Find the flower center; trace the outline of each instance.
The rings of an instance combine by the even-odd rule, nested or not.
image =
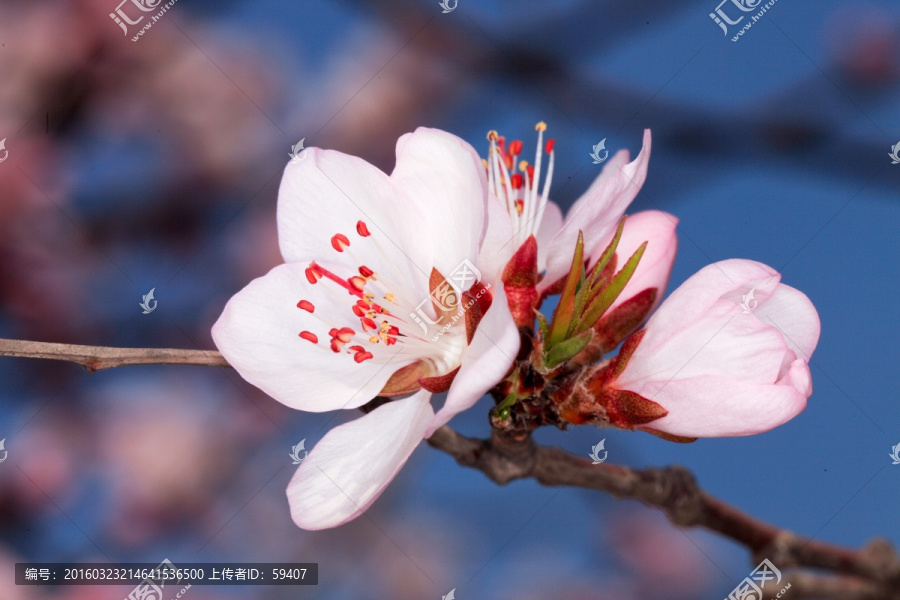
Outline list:
[[[429,306],[431,298],[415,298],[408,288],[392,281],[358,259],[352,249],[350,237],[338,232],[330,240],[334,251],[349,254],[358,264],[357,271],[340,275],[312,261],[304,272],[310,284],[324,285],[331,301],[346,308],[346,317],[335,323],[322,315],[311,301],[301,298],[296,307],[309,313],[318,321],[317,326],[300,332],[299,337],[326,351],[351,356],[357,364],[371,359],[378,363],[418,360],[426,363],[431,376],[446,374],[459,366],[461,354],[467,344],[464,318],[461,324],[433,316]],[[357,239],[352,244],[363,246],[365,256],[370,256],[389,264],[389,260],[378,241],[362,220],[356,226]]]
[[[513,241],[518,249],[529,236],[536,233],[539,229],[547,202],[554,166],[554,150],[555,140],[549,139],[544,145],[543,134],[547,127],[545,123],[541,122],[534,127],[538,133],[538,139],[534,165],[529,165],[525,160],[519,161],[523,146],[520,140],[512,141],[507,147],[506,140],[495,131],[490,131],[487,136],[490,141],[489,156],[484,162],[488,175],[489,190],[504,204],[511,217],[513,225]],[[539,193],[543,155],[545,151],[549,156],[546,175],[540,197]]]

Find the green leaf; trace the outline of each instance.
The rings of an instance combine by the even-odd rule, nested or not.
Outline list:
[[[647,246],[645,241],[630,258],[617,274],[613,278],[609,285],[594,297],[578,320],[578,324],[572,331],[577,332],[593,327],[619,296],[631,278]]]
[[[548,335],[549,329],[549,324],[545,316],[539,311],[535,311],[540,330],[541,340],[546,340]]]
[[[564,340],[552,346],[546,353],[544,364],[547,369],[552,369],[561,364],[573,358],[583,350],[590,342],[593,336],[593,330],[588,330],[575,337]]]
[[[552,346],[565,339],[574,315],[575,301],[575,295],[580,281],[583,275],[583,263],[584,245],[583,232],[579,232],[571,268],[553,316],[547,341],[547,346]]]
[[[605,284],[603,275],[604,271],[614,256],[624,228],[626,217],[623,215],[619,222],[615,235],[587,276],[583,278],[583,284],[579,288],[576,298],[574,314],[579,315],[583,314],[585,308],[598,294],[601,286]],[[576,319],[570,323],[567,334],[572,335],[578,323]]]
[[[502,414],[504,411],[508,411],[509,408],[514,405],[518,398],[515,393],[510,393],[503,401],[494,408],[495,414],[503,416]]]

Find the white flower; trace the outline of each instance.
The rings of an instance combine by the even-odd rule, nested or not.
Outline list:
[[[488,280],[463,288],[462,309],[442,312],[429,296],[464,263],[477,267],[485,228],[487,188],[482,163],[472,147],[450,133],[421,128],[398,139],[396,168],[389,176],[363,160],[334,151],[308,148],[306,161],[288,163],[282,182],[277,209],[279,243],[285,263],[248,285],[229,301],[211,333],[220,351],[241,376],[290,408],[314,412],[359,408],[377,396],[413,395],[383,405],[354,421],[332,429],[314,448],[298,469],[287,490],[294,522],[305,530],[332,527],[355,518],[375,501],[421,440],[474,403],[506,375],[519,349],[519,334],[508,311],[502,283]],[[444,407],[435,414],[430,404],[431,391],[449,391]]]

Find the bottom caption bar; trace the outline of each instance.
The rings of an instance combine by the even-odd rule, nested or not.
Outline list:
[[[16,563],[15,577],[17,585],[56,586],[65,585],[137,585],[136,591],[147,592],[137,598],[163,598],[161,591],[180,587],[198,585],[318,585],[318,563],[181,563],[177,565],[166,559],[159,564],[149,563]]]

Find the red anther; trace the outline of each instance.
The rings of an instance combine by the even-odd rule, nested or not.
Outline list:
[[[552,153],[555,145],[555,139],[550,138],[546,143],[545,148],[545,149],[548,154]]]
[[[374,273],[374,271],[362,264],[359,268],[359,272],[362,276],[367,278],[372,276]]]
[[[313,262],[310,267],[306,268],[305,273],[307,279],[311,284],[315,284],[322,277],[322,273],[319,271],[318,266]]]
[[[351,287],[355,290],[361,293],[365,286],[366,282],[365,279],[359,276],[352,276],[347,280]],[[352,289],[350,293],[353,293]]]
[[[385,313],[386,311],[380,305],[373,303],[370,307],[379,313]]]
[[[349,239],[344,235],[339,233],[334,235],[331,239],[331,243],[334,249],[339,252],[343,252],[344,248],[348,247],[350,244]]]
[[[314,305],[310,302],[306,300],[302,300],[298,302],[297,307],[312,313],[314,312]]]
[[[318,337],[314,333],[307,331],[302,331],[298,336],[317,345],[318,342]]]
[[[506,141],[504,136],[499,136],[497,139],[497,143],[501,153],[504,151],[505,144],[505,140]]]
[[[520,215],[523,213],[524,209],[524,200],[519,199],[515,201],[515,206],[517,211]]]
[[[340,353],[344,343],[339,340],[333,339],[332,339],[330,343],[330,347],[333,352],[336,353]]]
[[[365,223],[361,219],[357,224],[356,229],[358,234],[363,237],[367,237],[371,235]]]
[[[503,160],[505,165],[508,170],[512,170],[513,166],[513,159],[511,155],[507,154],[503,155],[501,156],[503,156]]]
[[[350,328],[345,327],[338,330],[333,328],[329,333],[333,338],[332,342],[339,341],[342,343],[346,343],[350,341],[355,334],[354,330]]]
[[[509,153],[514,156],[518,156],[522,152],[523,144],[521,140],[516,140],[511,143],[509,149]]]
[[[511,182],[512,188],[516,190],[521,189],[523,185],[524,179],[522,175],[518,173],[511,175]]]
[[[365,352],[365,348],[359,345],[352,345],[354,346],[349,346],[348,349],[353,351],[356,352]]]
[[[365,361],[373,358],[372,354],[368,352],[359,352],[354,355],[354,359],[356,363],[361,363]]]
[[[530,187],[534,187],[534,167],[530,165],[526,168],[526,169],[530,183]]]
[[[366,315],[366,310],[359,306],[358,302],[356,306],[355,304],[352,308],[353,313],[358,317],[362,317]]]
[[[361,317],[360,320],[364,331],[368,331],[376,329],[377,327],[376,323],[371,319],[367,317]]]

